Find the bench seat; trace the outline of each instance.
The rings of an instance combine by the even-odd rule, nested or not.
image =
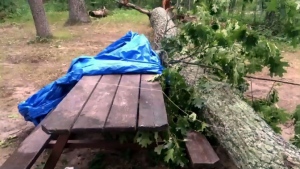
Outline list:
[[[194,168],[204,167],[206,168],[213,167],[219,160],[219,158],[209,142],[208,141],[205,136],[198,132],[192,131],[190,132],[188,132],[186,140],[187,140],[186,143],[187,153],[189,154],[191,165]]]
[[[18,149],[14,151],[12,155],[8,158],[0,168],[1,169],[30,169],[50,141],[50,135],[46,134],[41,128],[40,126],[37,126],[34,130],[20,145]]]

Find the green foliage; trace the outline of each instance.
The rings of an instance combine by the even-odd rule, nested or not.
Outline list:
[[[291,141],[293,144],[299,148],[300,148],[300,106],[299,104],[296,108],[295,112],[293,113],[294,127],[295,135],[293,139]]]
[[[1,0],[0,3],[0,21],[5,21],[5,19],[10,18],[18,17],[24,15],[30,14],[29,11],[29,7],[27,3],[27,1],[19,0],[12,1],[10,0]]]
[[[291,143],[297,147],[300,148],[300,135],[298,134],[297,133],[294,137],[294,138],[291,139]]]
[[[299,104],[296,108],[295,113],[294,111],[293,117],[295,120],[296,121],[300,121],[300,106]],[[299,133],[300,135],[300,132]]]
[[[284,68],[288,66],[287,62],[282,61],[282,57],[276,45],[270,42],[263,37],[259,36],[256,31],[251,30],[245,25],[239,22],[234,19],[228,20],[224,23],[220,22],[217,17],[211,16],[209,12],[206,13],[205,7],[200,9],[201,13],[198,13],[201,22],[195,23],[189,23],[183,26],[180,34],[172,39],[167,39],[163,44],[164,48],[171,57],[169,58],[174,59],[177,55],[186,56],[195,62],[203,64],[207,67],[212,67],[215,69],[210,69],[210,74],[217,76],[220,81],[225,81],[231,84],[235,87],[240,87],[245,85],[246,83],[244,78],[247,74],[261,71],[263,67],[268,67],[271,76],[281,76],[286,72]]]
[[[15,2],[8,0],[3,0],[1,1],[0,2],[0,9],[1,13],[3,11],[6,13],[13,13],[15,10],[16,5]]]
[[[300,24],[300,14],[296,0],[280,0],[282,1],[274,0],[263,1],[259,0],[257,1],[249,0],[212,0],[205,3],[217,12],[213,12],[223,17],[224,20],[229,19],[235,18],[239,21],[250,26],[260,34],[265,36],[269,38],[275,39],[281,41],[289,42],[294,45],[298,45],[300,36],[299,32]]]
[[[149,20],[147,16],[145,15],[141,15],[138,11],[134,10],[114,9],[116,10],[111,11],[113,12],[113,15],[109,16],[110,17],[103,18],[99,20],[98,21],[98,22],[107,23],[107,22],[114,23],[127,23],[129,22],[133,24],[149,24]]]
[[[66,0],[48,0],[45,4],[45,10],[51,12],[49,11],[54,12],[60,12],[67,11],[68,9],[68,1]]]
[[[195,11],[195,14],[201,22],[197,23],[189,23],[181,26],[181,31],[177,36],[163,41],[163,47],[169,55],[168,64],[181,62],[179,56],[184,56],[188,60],[192,60],[194,65],[207,68],[207,74],[200,79],[196,79],[198,85],[194,86],[188,85],[185,79],[181,74],[183,67],[178,64],[169,67],[164,70],[163,74],[155,79],[160,81],[164,91],[168,91],[168,96],[165,97],[169,122],[169,127],[167,132],[160,133],[138,132],[134,138],[127,135],[119,137],[120,141],[125,142],[132,139],[142,147],[146,147],[153,143],[157,145],[154,151],[156,155],[155,159],[159,158],[165,162],[170,168],[182,167],[187,166],[189,160],[185,152],[185,139],[188,131],[195,131],[205,133],[209,132],[206,124],[203,120],[201,112],[205,101],[196,91],[213,88],[208,81],[215,80],[229,83],[235,88],[239,89],[242,93],[247,90],[248,84],[244,79],[247,74],[261,71],[263,67],[268,67],[270,72],[271,76],[282,76],[288,64],[283,61],[279,50],[275,45],[259,34],[254,30],[249,29],[246,25],[232,18],[222,23],[220,15],[214,8],[215,13],[210,9],[216,7],[212,5],[199,5]],[[261,116],[277,133],[281,130],[276,125],[286,122],[290,117],[285,111],[276,107],[275,104],[278,100],[278,94],[273,88],[266,99],[251,102],[254,108]]]
[[[249,85],[245,79],[247,74],[261,71],[264,67],[268,67],[271,76],[281,76],[286,72],[287,62],[282,61],[281,53],[274,43],[272,43],[255,31],[251,29],[244,24],[233,18],[221,22],[222,19],[214,5],[203,4],[198,6],[194,13],[197,17],[199,22],[182,25],[179,33],[174,37],[163,40],[162,44],[163,48],[168,54],[168,67],[158,79],[161,83],[164,89],[169,89],[168,96],[165,100],[167,109],[170,126],[168,132],[162,136],[163,143],[156,146],[155,151],[170,167],[181,166],[186,166],[188,160],[184,150],[185,148],[185,140],[187,132],[193,130],[200,132],[208,132],[207,128],[208,124],[204,123],[201,111],[206,102],[201,96],[198,91],[206,90],[214,88],[209,81],[214,80],[229,83],[234,88],[238,89],[242,93],[246,91]],[[278,100],[278,95],[276,90],[272,89],[266,99],[253,101],[253,107],[261,116],[278,133],[280,130],[277,125],[285,122],[291,118],[285,111],[276,107],[275,104]],[[195,80],[197,85],[188,85],[186,80],[181,74],[184,67],[179,65],[183,58],[190,61],[184,63],[206,68],[206,74]],[[150,144],[151,140],[148,134],[139,136],[138,143],[143,146]],[[185,78],[193,75],[184,74]],[[177,65],[173,66],[174,62]]]
[[[281,132],[281,128],[276,125],[281,124],[283,124],[287,122],[287,121],[291,119],[290,114],[289,114],[283,109],[278,108],[273,104],[276,104],[279,100],[278,93],[275,89],[271,89],[271,90],[267,98],[266,99],[262,99],[254,100],[252,103],[252,105],[255,111],[259,113],[260,113],[260,115],[272,128],[275,132],[279,133]]]
[[[170,92],[168,97],[171,98],[165,100],[167,108],[168,114],[169,124],[169,128],[167,132],[158,134],[159,133],[149,133],[141,132],[137,133],[135,141],[143,147],[152,143],[156,143],[158,145],[154,150],[161,159],[168,165],[172,168],[179,166],[183,167],[187,165],[188,161],[187,156],[185,153],[185,139],[187,132],[192,130],[196,131],[203,132],[205,128],[205,123],[200,121],[197,117],[198,115],[192,111],[194,109],[193,102],[191,95],[193,93],[192,88],[187,85],[183,77],[175,70],[167,69],[164,71],[162,76],[159,76],[157,80],[164,82],[169,81],[171,86],[166,86],[166,84],[162,83],[163,89],[171,88]]]

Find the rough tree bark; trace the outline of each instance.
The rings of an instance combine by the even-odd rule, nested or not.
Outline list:
[[[243,169],[300,169],[300,150],[286,141],[279,135],[275,133],[259,115],[230,88],[228,84],[216,82],[211,82],[212,88],[205,91],[201,91],[201,97],[206,100],[204,116],[208,122],[213,133],[220,143],[227,151],[237,167]],[[162,38],[176,35],[176,28],[163,8],[156,8],[149,12],[150,22],[154,30],[156,48],[159,48],[159,42]],[[187,81],[191,84],[198,70],[194,68],[188,67],[182,72],[186,72],[185,75],[193,75],[193,79],[187,76]],[[166,27],[170,29],[165,33],[160,31],[166,30]]]
[[[86,9],[84,0],[70,0],[68,1],[69,9],[69,17],[65,25],[73,25],[83,23],[87,23],[91,22],[91,21],[88,14]]]
[[[45,11],[43,5],[43,1],[41,0],[28,0],[29,5],[30,7],[34,22],[36,30],[36,33],[38,37],[43,38],[47,38],[52,37],[52,33],[51,33],[49,25],[47,19]]]
[[[151,25],[153,29],[154,33],[154,44],[153,48],[156,50],[160,50],[161,48],[161,47],[160,43],[163,38],[166,38],[171,37],[176,35],[177,31],[177,29],[174,23],[167,12],[163,8],[159,7],[157,8],[156,8],[150,12],[150,17],[149,17]]]
[[[211,82],[212,89],[205,91],[201,91],[201,97],[206,100],[206,110],[204,114],[205,119],[211,124],[210,128],[223,147],[226,149],[234,162],[239,168],[246,169],[266,169],[270,168],[275,169],[300,169],[300,150],[283,139],[280,135],[276,134],[256,112],[254,112],[253,108],[245,102],[237,95],[233,91],[228,85],[216,82]]]

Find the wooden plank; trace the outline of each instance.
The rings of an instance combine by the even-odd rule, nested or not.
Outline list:
[[[186,145],[188,154],[189,154],[191,161],[192,166],[195,167],[207,167],[211,166],[220,160],[219,159],[219,158],[208,141],[205,136],[197,132],[193,132],[188,132],[187,137]]]
[[[140,80],[140,75],[122,75],[120,83],[112,106],[104,128],[105,131],[134,131],[136,128],[137,121],[138,103],[139,92]]]
[[[110,111],[111,106],[112,106],[115,95],[120,81],[121,75],[104,75],[99,82],[86,105],[79,116],[72,129],[72,131],[76,132],[101,131],[103,128],[106,120]]]
[[[139,103],[139,115],[138,126],[138,130],[158,130],[156,131],[166,130],[168,126],[168,122],[166,110],[164,100],[163,94],[161,86],[158,82],[149,82],[153,77],[155,75],[142,75],[141,82],[140,96]]]
[[[81,80],[77,83],[64,99],[61,102],[51,114],[50,114],[48,118],[43,121],[43,125],[42,126],[43,130],[47,132],[48,133],[65,133],[69,132],[74,123],[78,116],[88,99],[101,77],[102,76],[83,76]]]
[[[19,148],[14,151],[12,155],[8,158],[0,168],[1,169],[30,169],[33,164],[34,164],[36,160],[43,151],[45,147],[50,141],[50,135],[46,134],[41,128],[40,126],[37,126],[31,134],[20,144]]]

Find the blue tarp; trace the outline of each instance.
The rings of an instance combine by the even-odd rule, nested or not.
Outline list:
[[[158,56],[152,49],[149,41],[144,35],[140,35],[134,32],[129,31],[126,35],[120,38],[94,57],[90,56],[81,56],[72,60],[71,65],[67,73],[62,77],[52,82],[41,89],[36,93],[18,105],[19,111],[25,119],[26,121],[30,121],[34,123],[34,125],[38,125],[49,112],[57,106],[60,102],[84,75],[96,75],[113,74],[136,73],[148,73],[161,74],[163,69]]]

